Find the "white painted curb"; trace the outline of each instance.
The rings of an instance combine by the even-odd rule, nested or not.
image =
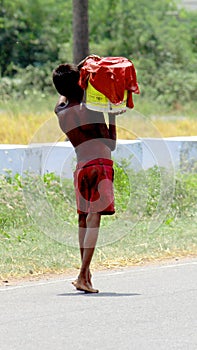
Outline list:
[[[118,140],[116,150],[112,154],[114,161],[120,163],[124,160],[128,162],[130,167],[137,171],[144,169],[148,169],[156,165],[170,170],[189,172],[197,172],[197,136],[192,137],[156,138],[145,138],[133,141],[127,140]],[[57,175],[67,178],[72,178],[72,174],[75,167],[76,160],[74,150],[70,142],[65,142],[24,145],[14,145],[4,144],[0,145],[0,174],[5,174],[7,170],[11,171],[13,175],[17,173],[22,174],[28,171],[40,174],[49,173],[53,172]]]

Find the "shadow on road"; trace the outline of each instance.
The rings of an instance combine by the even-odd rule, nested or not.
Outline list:
[[[121,293],[109,292],[91,293],[78,292],[74,292],[72,293],[68,293],[58,294],[57,296],[67,297],[68,296],[77,296],[96,297],[130,297],[139,296],[142,294],[134,293]]]

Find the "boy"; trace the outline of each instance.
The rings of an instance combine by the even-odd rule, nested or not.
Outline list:
[[[113,162],[111,159],[111,152],[116,148],[116,135],[115,114],[109,114],[109,126],[106,125],[103,113],[94,111],[88,110],[83,102],[84,91],[78,84],[80,74],[78,66],[70,64],[60,64],[53,72],[53,82],[60,96],[55,108],[55,112],[58,118],[60,127],[72,144],[75,150],[77,159],[77,165],[74,174],[74,183],[76,195],[78,218],[79,241],[81,257],[81,266],[79,275],[77,279],[73,284],[77,289],[89,293],[98,293],[98,290],[93,288],[91,280],[90,265],[98,237],[101,215],[109,215],[114,214],[113,179]]]

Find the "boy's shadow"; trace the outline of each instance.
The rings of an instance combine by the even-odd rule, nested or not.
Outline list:
[[[96,297],[130,297],[139,296],[142,294],[134,293],[124,293],[108,292],[90,293],[79,292],[77,291],[78,292],[68,293],[58,294],[57,296],[65,297],[68,296],[77,296]]]

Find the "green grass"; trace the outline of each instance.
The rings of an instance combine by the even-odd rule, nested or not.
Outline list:
[[[126,165],[115,165],[115,183],[116,215],[109,217],[103,217],[98,244],[93,261],[92,269],[110,268],[120,266],[126,266],[165,258],[197,255],[197,238],[196,234],[197,216],[197,174],[178,174],[174,177],[163,169],[153,168],[144,172],[135,173],[129,170],[125,172]],[[80,261],[77,238],[77,219],[74,194],[72,181],[60,179],[53,174],[48,174],[43,177],[27,175],[24,179],[17,175],[13,176],[9,173],[0,179],[0,280],[35,276],[52,273],[63,273],[72,272],[79,268]]]
[[[146,98],[142,97],[139,95],[134,96],[135,110],[139,112],[143,115],[147,117],[158,116],[156,117],[168,116],[169,118],[173,116],[178,118],[181,117],[196,119],[196,115],[197,103],[193,101],[189,103],[188,102],[184,104],[177,104],[173,106],[169,106],[164,104],[159,103],[157,100],[152,100],[154,99],[149,100]]]
[[[197,219],[180,218],[170,225],[163,224],[153,233],[147,233],[147,227],[148,221],[143,222],[123,238],[116,242],[102,247],[97,247],[92,265],[93,269],[98,269],[128,266],[150,261],[154,261],[169,258],[176,258],[188,256],[197,256],[197,243],[196,232]],[[11,233],[12,238],[4,236],[1,240],[0,245],[1,257],[0,261],[1,271],[1,280],[5,280],[10,278],[27,277],[32,275],[37,276],[50,273],[66,273],[74,271],[80,267],[79,253],[77,248],[72,248],[51,239],[34,227],[29,227],[21,233],[21,229],[17,229]]]

